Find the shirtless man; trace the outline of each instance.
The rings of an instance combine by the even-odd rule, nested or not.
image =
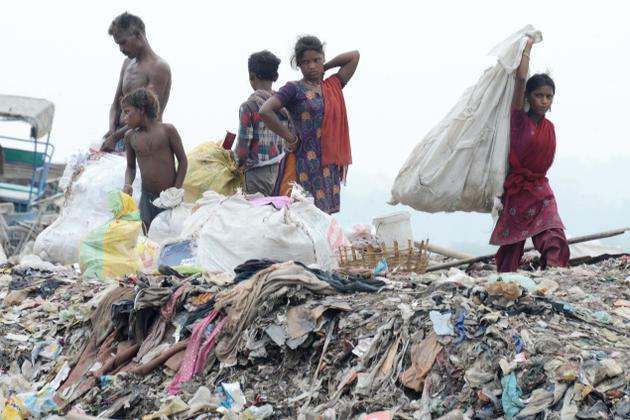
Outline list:
[[[105,135],[101,150],[108,152],[124,152],[124,135],[128,128],[122,120],[120,101],[123,96],[136,89],[144,87],[149,89],[157,95],[160,106],[158,121],[161,121],[163,111],[168,101],[171,87],[171,72],[168,63],[154,52],[149,44],[145,34],[145,25],[139,17],[125,12],[114,19],[109,28],[109,33],[119,47],[121,52],[127,57],[124,61],[122,66],[114,100],[110,108],[109,125],[109,130]]]
[[[153,205],[153,201],[159,197],[161,192],[170,188],[182,188],[187,169],[187,159],[180,136],[173,125],[156,121],[159,114],[159,106],[157,98],[153,92],[145,88],[141,88],[131,92],[121,100],[124,122],[129,127],[124,137],[127,161],[123,191],[129,195],[133,193],[132,185],[136,175],[136,159],[141,172],[142,184],[142,193],[140,203],[141,217],[147,232],[152,221],[160,212],[165,210]],[[177,158],[177,169],[175,164]]]

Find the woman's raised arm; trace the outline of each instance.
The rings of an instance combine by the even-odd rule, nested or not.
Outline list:
[[[512,108],[522,110],[524,106],[525,92],[527,79],[529,68],[530,54],[534,40],[532,37],[528,37],[527,43],[523,52],[519,66],[516,71],[515,86],[512,103]]]
[[[359,62],[360,56],[359,51],[355,50],[341,54],[329,61],[325,63],[324,68],[325,71],[333,68],[340,67],[340,68],[337,74],[343,86],[347,84],[355,72]]]

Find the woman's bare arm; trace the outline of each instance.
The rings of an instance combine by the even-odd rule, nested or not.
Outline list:
[[[325,71],[333,68],[340,67],[340,68],[337,74],[343,86],[347,84],[355,72],[359,63],[360,55],[359,51],[355,50],[338,55],[331,60],[325,63],[324,68]]]
[[[512,103],[512,107],[516,109],[522,110],[524,106],[525,92],[527,79],[529,68],[530,54],[534,41],[532,37],[528,37],[527,43],[523,52],[520,64],[516,72],[515,86]]]
[[[293,144],[297,141],[297,137],[281,122],[276,113],[278,111],[282,109],[282,104],[278,98],[272,95],[261,107],[259,111],[259,114],[266,126],[278,135],[285,139],[288,143]]]

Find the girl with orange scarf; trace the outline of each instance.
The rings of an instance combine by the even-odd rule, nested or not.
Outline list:
[[[260,114],[266,126],[285,139],[288,145],[296,147],[296,152],[287,154],[281,166],[275,193],[277,195],[287,195],[287,183],[294,180],[312,194],[316,206],[328,214],[337,213],[340,209],[340,184],[345,178],[348,167],[352,162],[347,116],[342,89],[353,76],[359,61],[358,51],[344,53],[327,62],[325,60],[323,45],[319,39],[313,36],[302,36],[296,43],[292,63],[301,70],[303,76],[301,80],[288,83],[262,105]],[[293,131],[282,125],[275,113],[284,107],[291,116]],[[339,67],[339,71],[328,78],[324,79],[325,70]]]

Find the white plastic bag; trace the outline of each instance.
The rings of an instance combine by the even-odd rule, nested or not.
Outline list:
[[[412,152],[400,170],[392,188],[390,204],[402,203],[424,212],[457,211],[491,212],[503,192],[503,185],[508,169],[507,158],[509,150],[510,110],[514,88],[514,71],[518,67],[526,41],[526,35],[532,35],[537,43],[542,40],[542,35],[529,24],[493,48],[490,54],[497,56],[497,64],[484,72],[477,84],[466,91],[455,106],[439,124],[431,130]]]
[[[160,208],[167,209],[173,208],[179,205],[183,202],[184,196],[184,189],[180,188],[172,187],[161,192],[159,197],[153,201],[153,205]]]
[[[107,197],[110,191],[120,190],[124,184],[124,177],[126,166],[126,157],[112,154],[90,154],[85,153],[71,158],[64,173],[63,179],[67,198],[58,218],[37,237],[33,252],[44,260],[57,262],[67,265],[79,262],[79,245],[84,235],[111,220],[111,213],[109,209]],[[138,201],[141,190],[141,181],[138,175],[134,182],[134,198]]]

